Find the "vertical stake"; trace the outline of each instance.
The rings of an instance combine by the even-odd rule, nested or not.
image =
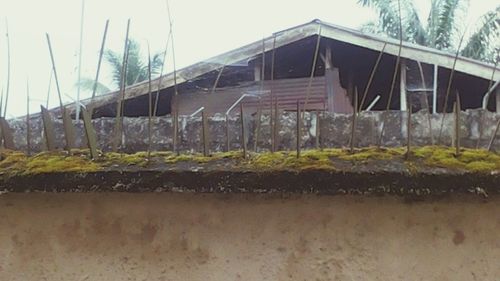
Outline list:
[[[411,136],[412,126],[411,122],[412,118],[412,112],[411,99],[407,98],[407,142],[407,149],[405,157],[408,160],[410,158],[411,154],[411,143],[412,141]]]
[[[460,145],[461,147],[460,138],[461,138],[460,133],[460,117],[461,107],[460,96],[458,92],[456,94],[455,113],[455,147],[456,151],[455,155],[458,157],[460,154]]]
[[[240,103],[240,111],[241,129],[241,139],[243,152],[243,156],[246,160],[247,156],[247,149],[246,138],[244,122],[244,114],[243,105],[244,104]]]
[[[230,151],[230,147],[229,130],[229,116],[227,113],[225,116],[225,129],[226,145],[226,151],[228,152]]]
[[[27,95],[27,104],[26,127],[26,137],[27,151],[27,155],[30,156],[31,154],[31,149],[30,130],[30,112],[29,108],[30,104],[29,85],[29,84],[28,80],[26,85],[27,87],[26,97]]]
[[[209,155],[209,145],[208,126],[208,118],[206,115],[206,111],[204,110],[202,110],[202,135],[203,149],[203,153],[204,157],[208,157]]]
[[[278,98],[275,98],[274,111],[275,116],[274,117],[274,122],[273,126],[274,126],[272,139],[273,137],[273,143],[274,147],[273,148],[273,152],[275,152],[279,149],[278,136],[278,130],[280,122],[279,121],[279,111]]]
[[[257,152],[258,142],[259,138],[259,134],[261,125],[262,107],[262,102],[260,99],[257,111],[256,122],[256,126],[254,136],[255,136],[254,141],[254,151]]]
[[[152,102],[152,89],[151,68],[151,59],[149,41],[147,45],[148,49],[148,147],[147,156],[148,162],[149,164],[151,160],[152,140],[152,117],[153,113]]]
[[[128,19],[127,24],[126,34],[124,46],[124,50],[121,69],[120,78],[120,91],[119,96],[117,101],[116,116],[114,132],[114,138],[112,144],[112,148],[113,152],[116,152],[121,143],[123,126],[123,106],[125,98],[126,77],[127,65],[128,54],[129,44],[129,39],[130,19]]]
[[[302,119],[301,118],[300,101],[298,100],[297,100],[297,107],[296,126],[296,157],[298,158],[300,157],[301,139],[301,123]]]
[[[355,133],[357,123],[358,107],[358,90],[355,86],[354,101],[353,111],[352,120],[351,135],[349,143],[350,145],[350,153],[354,153]]]
[[[65,134],[66,148],[69,152],[72,147],[73,147],[74,139],[71,138],[73,137],[67,134],[73,132],[72,127],[73,125],[71,121],[71,118],[68,119],[66,114],[65,113],[65,109],[63,105],[60,88],[57,74],[55,61],[51,44],[50,38],[48,33],[46,33],[46,38],[49,50],[53,71],[54,78],[58,95],[60,106],[60,111],[63,118],[63,123],[65,131]],[[4,115],[5,115],[6,111],[5,109],[4,111]]]
[[[178,141],[178,125],[179,119],[178,110],[176,106],[175,105],[173,116],[173,149],[174,153],[179,154]],[[177,103],[176,101],[175,104]]]
[[[315,114],[316,116],[316,129],[315,134],[316,132],[315,144],[315,148],[318,149],[320,148],[320,132],[321,134],[320,125],[321,125],[320,120],[320,111],[318,110],[317,109]]]
[[[81,109],[83,120],[84,127],[85,131],[85,135],[87,140],[87,145],[89,149],[90,153],[91,159],[95,159],[94,160],[98,158],[97,143],[97,139],[96,134],[94,128],[92,124],[90,112],[86,108],[82,107]]]
[[[488,151],[493,151],[493,145],[499,130],[500,126],[500,118],[497,123],[496,128],[489,143],[488,147]]]

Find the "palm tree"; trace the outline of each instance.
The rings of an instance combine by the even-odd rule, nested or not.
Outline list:
[[[456,46],[465,30],[464,25],[466,12],[469,5],[469,0],[431,0],[431,8],[425,24],[422,20],[412,0],[401,0],[401,12],[403,40],[430,47],[451,52],[456,50],[459,46]],[[500,5],[494,10],[490,11],[481,17],[480,22],[469,38],[464,40],[464,47],[461,48],[460,52],[462,56],[485,61],[492,62],[496,61],[499,47],[500,37]],[[379,16],[377,22],[369,22],[362,26],[363,31],[379,34],[385,34],[393,38],[399,38],[399,13],[397,0],[358,0],[359,4],[375,9]]]
[[[128,54],[127,67],[125,81],[125,86],[129,86],[146,80],[148,79],[148,61],[141,56],[140,44],[135,39],[130,39],[128,46]],[[112,73],[112,85],[105,85],[102,83],[98,83],[97,88],[97,93],[100,94],[106,93],[119,88],[121,82],[122,62],[123,55],[108,48],[103,55],[105,60],[111,68]],[[163,53],[155,53],[151,59],[151,73],[153,77],[159,74],[161,68],[163,63]],[[85,90],[93,91],[94,81],[92,78],[82,78],[80,85]]]

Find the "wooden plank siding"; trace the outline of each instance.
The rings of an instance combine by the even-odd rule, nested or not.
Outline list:
[[[260,82],[251,82],[244,86],[231,88],[220,88],[213,94],[207,91],[199,91],[188,93],[179,94],[179,111],[181,115],[189,115],[194,112],[199,108],[203,106],[208,114],[212,115],[218,113],[224,114],[243,94],[252,94],[261,98],[247,97],[242,101],[245,107],[245,111],[249,113],[255,113],[261,101],[262,110],[268,110],[271,106],[271,89],[272,91],[272,98],[278,100],[280,110],[296,110],[296,104],[298,99],[303,105],[306,99],[309,78],[296,78],[294,79],[284,79],[271,81],[265,80],[263,87]],[[312,81],[306,110],[325,110],[327,101],[327,85],[325,77],[314,77]],[[338,77],[338,70],[333,78],[335,96],[334,94],[335,112],[352,112],[352,106],[346,94],[346,90],[341,87]],[[237,114],[237,108],[231,112],[231,116]]]

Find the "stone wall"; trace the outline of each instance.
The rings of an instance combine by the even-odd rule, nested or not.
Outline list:
[[[402,199],[387,197],[292,195],[284,196],[182,193],[9,193],[0,196],[0,280],[76,280],[80,281],[101,280],[153,280],[157,281],[178,280],[204,281],[221,280],[298,280],[498,280],[500,253],[500,198],[492,196],[486,201],[475,196],[408,203]]]
[[[444,120],[441,134],[441,144],[451,145],[454,132],[454,121],[453,114],[446,114],[444,119],[442,114],[429,115],[422,112],[412,114],[412,140],[414,145],[426,145],[431,144],[429,125],[429,117],[431,123],[433,136],[436,143],[441,129],[441,121]],[[461,125],[461,142],[464,147],[476,147],[481,131],[483,131],[480,144],[483,148],[488,144],[499,116],[498,114],[479,110],[468,110],[460,113]],[[343,147],[348,146],[352,119],[352,115],[320,113],[320,144],[325,147]],[[124,127],[122,151],[130,152],[147,150],[148,132],[148,118],[143,116],[138,118],[124,118]],[[382,126],[384,112],[366,112],[360,114],[356,134],[356,146],[367,146],[376,145]],[[201,134],[201,117],[181,117],[179,123],[179,146],[181,151],[202,151]],[[384,146],[401,146],[406,145],[407,116],[405,112],[393,111],[387,113],[384,137],[382,141]],[[172,150],[172,139],[173,125],[170,117],[154,117],[152,129],[153,150]],[[279,150],[290,150],[295,149],[296,137],[296,114],[292,112],[286,112],[280,115],[279,130]],[[217,115],[209,118],[209,129],[210,151],[223,151],[226,147],[226,122],[224,117]],[[99,148],[104,151],[110,151],[115,121],[113,117],[92,120],[97,133]],[[318,119],[315,113],[305,113],[303,121],[302,143],[305,148],[314,147],[316,140],[316,127],[318,123]],[[271,145],[270,128],[270,119],[268,115],[263,115],[259,133],[258,150],[269,150]],[[15,143],[20,150],[26,150],[26,130],[25,119],[9,120],[15,135]],[[32,150],[41,151],[44,146],[41,120],[34,118],[31,122],[31,136]],[[229,118],[230,149],[239,149],[241,145],[241,121],[237,118]],[[245,122],[248,147],[251,151],[254,147],[256,120],[255,116],[245,116]],[[61,120],[55,120],[55,127],[59,148],[64,146],[64,134]],[[85,140],[82,122],[75,124],[77,137],[76,142],[78,146],[85,147]],[[494,147],[500,150],[500,137],[498,137]]]

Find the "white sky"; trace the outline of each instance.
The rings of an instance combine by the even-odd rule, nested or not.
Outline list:
[[[179,68],[261,39],[277,31],[310,21],[316,18],[328,22],[357,29],[364,22],[377,17],[370,9],[360,7],[354,0],[169,0],[173,19],[177,68]],[[9,105],[7,116],[17,116],[26,114],[26,81],[29,77],[30,94],[33,101],[30,105],[30,112],[39,111],[39,106],[46,98],[51,65],[45,37],[46,31],[50,35],[54,52],[61,89],[64,95],[76,97],[76,88],[80,24],[81,0],[0,0],[0,88],[6,88],[6,60],[5,19],[8,19],[11,49],[11,75]],[[109,18],[110,22],[106,47],[122,52],[127,18],[131,18],[131,37],[140,40],[146,52],[146,41],[149,41],[152,51],[161,51],[164,47],[169,28],[165,0],[85,0],[85,13],[82,77],[94,77],[105,20]],[[471,4],[467,22],[474,23],[483,14],[500,4],[500,0],[470,0]],[[415,0],[424,15],[428,12],[430,0]],[[49,105],[54,106],[58,105],[57,93],[53,84]],[[102,68],[101,82],[109,84],[109,69]],[[167,61],[167,72],[172,71],[172,65]],[[89,97],[90,93],[82,92],[81,98]],[[70,101],[69,97],[63,96],[65,103]]]

